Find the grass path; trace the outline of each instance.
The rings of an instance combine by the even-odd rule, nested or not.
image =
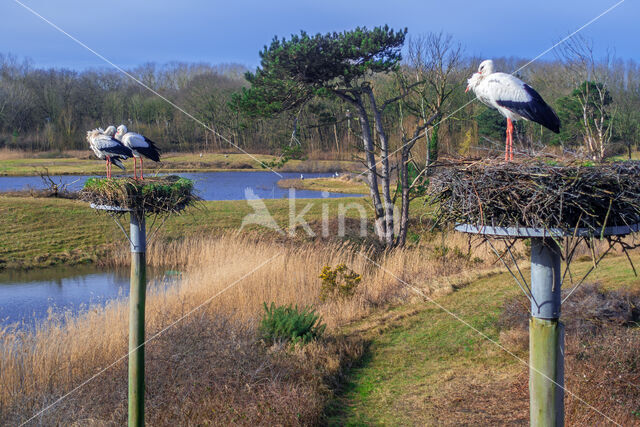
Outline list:
[[[470,376],[482,378],[491,372],[502,371],[513,372],[519,368],[514,360],[478,334],[429,302],[425,302],[402,307],[369,319],[365,323],[356,325],[353,332],[364,333],[371,341],[368,355],[360,366],[352,371],[350,380],[344,393],[333,408],[332,424],[359,425],[433,425],[439,422],[434,415],[440,394],[451,384]],[[495,325],[505,298],[516,293],[504,274],[481,279],[457,292],[440,298],[438,302],[454,312],[492,339],[498,339],[498,331]]]
[[[400,307],[371,317],[348,328],[347,333],[362,334],[370,341],[369,351],[358,367],[350,371],[350,378],[342,393],[328,410],[331,425],[405,425],[508,424],[528,424],[528,401],[521,396],[514,396],[512,401],[503,401],[504,387],[511,387],[516,378],[526,382],[528,369],[501,349],[433,304],[427,301]],[[497,321],[506,301],[521,292],[507,273],[481,278],[457,291],[438,299],[439,303],[494,340],[500,341]],[[600,283],[606,288],[632,287],[639,290],[640,284],[623,256],[606,257],[589,280]],[[584,273],[591,263],[585,261],[574,264],[574,274]],[[516,350],[516,355],[528,361],[527,351]],[[461,390],[477,390],[472,396],[460,395]],[[633,262],[638,263],[640,256],[635,254]],[[502,390],[500,396],[494,390]]]

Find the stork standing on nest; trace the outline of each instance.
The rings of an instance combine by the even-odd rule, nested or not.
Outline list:
[[[141,165],[140,168],[140,178],[144,181],[143,172],[143,157],[147,157],[155,162],[159,162],[160,158],[159,149],[156,147],[154,142],[142,135],[134,132],[128,132],[128,131],[125,125],[118,126],[115,138],[131,150],[134,158],[134,178],[137,179],[137,173],[136,168],[137,158],[140,158]]]
[[[555,133],[559,133],[560,125],[560,120],[555,112],[534,89],[519,79],[510,74],[494,71],[494,64],[492,60],[485,60],[480,65],[478,71],[468,79],[468,85],[465,92],[472,90],[480,101],[492,108],[496,109],[507,118],[505,161],[513,160],[513,121],[521,119],[532,121],[542,125]]]
[[[111,125],[105,132],[101,127],[87,132],[87,140],[90,144],[90,148],[94,151],[95,155],[100,159],[106,160],[107,178],[111,178],[111,164],[113,164],[125,171],[125,168],[121,161],[133,156],[132,151],[121,143],[112,137],[115,133],[115,128]]]

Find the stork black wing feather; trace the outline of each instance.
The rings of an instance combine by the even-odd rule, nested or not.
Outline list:
[[[103,150],[105,153],[111,156],[116,155],[123,156],[124,158],[128,158],[133,156],[131,150],[127,147],[118,142],[118,143],[105,148]]]
[[[158,149],[154,142],[146,137],[144,137],[145,142],[150,146],[146,147],[136,147],[136,150],[146,157],[156,162],[160,162],[160,149]]]
[[[560,127],[560,120],[555,112],[543,99],[535,90],[528,85],[524,83],[524,90],[530,95],[531,100],[522,102],[503,100],[497,100],[498,105],[508,109],[529,120],[540,124],[547,128],[555,133],[559,133]]]

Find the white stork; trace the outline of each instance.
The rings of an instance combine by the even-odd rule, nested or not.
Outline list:
[[[104,134],[113,138],[115,135],[117,131],[115,126],[111,125],[104,130]]]
[[[480,65],[478,71],[468,79],[468,85],[465,92],[472,90],[480,101],[492,108],[496,109],[507,118],[505,161],[513,160],[513,121],[524,119],[538,123],[555,133],[559,133],[560,125],[560,120],[554,111],[533,88],[510,74],[499,72],[494,72],[494,65],[492,60],[485,60]]]
[[[118,126],[115,138],[131,150],[134,158],[134,178],[137,179],[136,164],[137,158],[140,158],[141,164],[141,171],[140,178],[144,181],[143,172],[143,157],[147,157],[155,162],[159,162],[160,158],[159,149],[156,147],[154,142],[142,135],[134,132],[128,132],[128,131],[125,125]]]
[[[111,165],[112,163],[123,170],[125,170],[125,168],[121,161],[133,156],[130,149],[118,141],[113,138],[100,128],[98,128],[87,132],[87,140],[89,143],[91,148],[99,159],[106,159],[107,174],[107,178],[111,178]],[[107,130],[111,133],[111,128]]]

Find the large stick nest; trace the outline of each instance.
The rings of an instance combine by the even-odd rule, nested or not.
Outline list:
[[[437,208],[437,214],[440,222],[466,223],[478,226],[510,227],[559,228],[570,234],[579,228],[586,228],[598,236],[605,227],[630,225],[640,223],[640,162],[631,161],[600,165],[553,165],[533,161],[529,163],[507,163],[485,162],[443,168],[432,178],[429,201]]]
[[[166,176],[158,178],[146,178],[140,181],[129,178],[91,178],[87,180],[83,189],[80,193],[81,199],[97,206],[142,212],[150,214],[177,213],[194,204],[199,198],[193,194],[193,181],[188,179],[175,176]]]

